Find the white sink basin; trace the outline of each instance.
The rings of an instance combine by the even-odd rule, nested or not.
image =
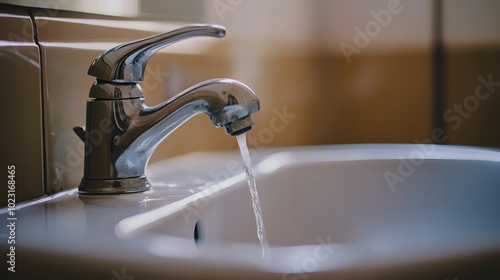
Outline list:
[[[104,198],[68,196],[84,202],[86,225],[79,229],[88,232],[77,237],[41,238],[39,243],[25,241],[35,248],[34,254],[51,250],[62,256],[77,255],[89,262],[103,244],[110,247],[98,263],[118,261],[132,274],[150,279],[174,275],[178,278],[231,279],[356,279],[461,279],[500,276],[500,151],[460,147],[404,145],[342,145],[270,150],[267,157],[255,160],[254,166],[266,230],[271,250],[266,260],[262,260],[250,195],[246,181],[236,153],[219,157],[215,154],[195,154],[155,164],[148,169],[155,189],[149,193]],[[80,212],[61,214],[54,226],[60,228]],[[46,208],[65,205],[53,201]],[[89,227],[93,227],[93,238],[88,238]],[[87,243],[94,251],[84,248]],[[126,256],[131,252],[139,257]],[[100,215],[109,220],[96,219]],[[64,248],[57,248],[58,244],[64,244]],[[214,182],[228,177],[224,182]],[[79,238],[81,246],[75,245]],[[115,264],[117,270],[122,266]]]

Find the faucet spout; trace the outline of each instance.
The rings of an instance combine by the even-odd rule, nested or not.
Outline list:
[[[259,100],[253,91],[248,86],[236,80],[223,78],[208,80],[197,84],[187,89],[161,104],[150,108],[144,107],[140,115],[150,127],[159,129],[160,134],[156,134],[155,129],[149,129],[150,133],[157,135],[164,134],[160,140],[167,136],[180,125],[193,116],[202,113],[208,115],[216,127],[224,126],[226,133],[230,134],[234,136],[242,133],[249,129],[254,122],[243,121],[252,117],[250,115],[258,111],[260,107]],[[162,124],[169,124],[163,129]],[[241,127],[236,127],[236,123]]]
[[[131,117],[130,124],[126,131],[117,142],[117,146],[124,145],[119,149],[121,154],[117,156],[115,165],[117,177],[132,177],[139,176],[145,172],[145,165],[160,142],[189,119],[201,113],[208,115],[216,127],[224,126],[228,134],[237,135],[249,130],[254,123],[251,115],[259,110],[259,100],[253,91],[246,85],[238,81],[230,79],[214,79],[199,83],[187,89],[168,100],[154,107],[147,107],[142,102],[140,110],[134,111],[135,115]]]

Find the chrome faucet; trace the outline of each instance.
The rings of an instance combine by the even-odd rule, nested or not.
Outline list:
[[[202,82],[187,89],[155,107],[147,107],[144,102],[144,95],[139,84],[144,78],[146,64],[157,51],[178,41],[194,36],[224,37],[225,28],[214,25],[191,25],[173,31],[120,45],[105,52],[94,60],[88,71],[89,75],[96,77],[96,81],[91,88],[87,105],[86,127],[75,127],[74,131],[85,144],[84,174],[79,187],[79,193],[90,194],[112,194],[138,192],[147,190],[151,187],[145,175],[145,168],[150,157],[161,141],[186,121],[195,115],[203,112],[209,116],[216,127],[223,126],[228,134],[235,136],[249,130],[254,123],[251,114],[259,110],[259,99],[249,87],[238,81],[229,79],[215,79]]]

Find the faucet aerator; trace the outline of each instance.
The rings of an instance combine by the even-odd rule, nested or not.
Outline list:
[[[254,124],[253,118],[250,116],[246,116],[248,117],[241,118],[229,123],[225,124],[224,127],[226,133],[231,135],[232,136],[236,136],[244,133],[250,130]]]

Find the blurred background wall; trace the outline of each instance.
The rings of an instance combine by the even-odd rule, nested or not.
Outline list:
[[[224,56],[224,62],[216,65],[201,65],[196,71],[200,80],[213,77],[211,70],[218,69],[219,73],[241,80],[254,89],[261,99],[262,111],[255,115],[256,124],[249,135],[258,147],[353,143],[400,143],[431,142],[449,144],[500,147],[500,130],[497,123],[500,117],[500,2],[493,0],[466,1],[458,0],[340,0],[332,1],[280,0],[276,1],[254,0],[209,0],[193,4],[192,10],[204,10],[204,21],[224,25],[227,29],[227,36],[214,52]],[[153,160],[194,150],[231,149],[236,147],[234,140],[211,128],[207,120],[197,119],[186,125],[163,144]],[[283,128],[276,124],[273,130],[273,119],[287,113]],[[154,6],[154,1],[142,1],[143,10],[148,11],[148,3]],[[198,135],[195,141],[186,141],[185,134]],[[189,75],[189,68],[174,75]]]

